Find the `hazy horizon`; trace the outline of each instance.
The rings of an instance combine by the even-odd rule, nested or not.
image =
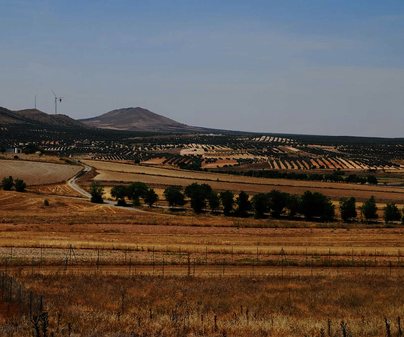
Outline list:
[[[186,124],[221,129],[276,133],[365,136],[384,137],[404,137],[404,2],[400,1],[285,1],[279,2],[262,0],[221,2],[209,0],[201,1],[106,1],[79,3],[68,1],[0,1],[0,106],[15,110],[33,107],[36,94],[38,110],[53,113],[53,90],[64,98],[58,111],[77,119],[92,117],[119,108],[139,106]]]

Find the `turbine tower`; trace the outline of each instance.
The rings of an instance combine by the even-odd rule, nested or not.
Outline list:
[[[63,98],[64,97],[58,97],[52,89],[52,92],[54,96],[54,100],[55,112],[55,116],[57,113],[57,108],[58,102],[61,103]]]

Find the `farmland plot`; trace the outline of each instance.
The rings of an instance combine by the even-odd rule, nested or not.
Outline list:
[[[15,160],[0,160],[0,177],[11,176],[22,179],[29,185],[33,185],[52,184],[65,181],[73,176],[82,169],[80,166],[61,164],[43,162],[39,162]]]

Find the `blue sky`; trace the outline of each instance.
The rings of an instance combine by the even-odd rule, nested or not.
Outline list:
[[[13,109],[32,107],[36,94],[39,108],[46,112],[53,112],[51,88],[64,98],[59,111],[75,118],[94,116],[119,107],[140,106],[188,124],[210,127],[253,131],[316,134],[381,136],[404,137],[404,1],[380,0],[352,1],[304,0],[286,1],[237,0],[129,1],[112,0],[84,1],[0,0],[0,105]]]

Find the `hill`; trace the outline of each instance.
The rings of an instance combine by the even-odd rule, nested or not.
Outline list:
[[[130,107],[128,108],[117,109],[96,117],[79,120],[83,123],[89,126],[98,128],[118,130],[135,131],[167,132],[209,131],[209,129],[191,126],[178,122],[140,107]]]
[[[73,119],[66,115],[60,114],[54,115],[48,114],[39,110],[35,109],[27,109],[16,111],[12,111],[2,107],[0,107],[0,125],[6,126],[17,125],[24,126],[36,126],[66,128],[89,128],[80,122]]]
[[[23,124],[27,122],[23,117],[17,115],[11,111],[3,107],[0,107],[0,125],[8,125],[19,124]]]

